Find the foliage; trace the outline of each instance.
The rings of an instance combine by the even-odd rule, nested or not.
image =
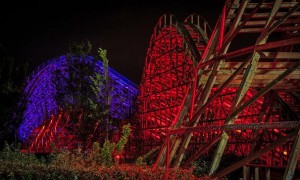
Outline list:
[[[121,154],[127,142],[131,131],[130,126],[130,124],[128,124],[123,126],[123,132],[121,137],[119,141],[116,143],[106,140],[105,141],[102,148],[100,148],[100,144],[98,142],[94,142],[92,146],[92,150],[88,151],[86,149],[85,153],[80,147],[73,152],[64,149],[60,149],[56,148],[53,144],[51,145],[54,152],[52,155],[52,164],[61,166],[64,168],[69,168],[74,165],[88,167],[92,167],[96,165],[100,165],[109,167],[113,165],[115,163],[117,163],[117,159],[114,159],[113,155],[116,153]]]
[[[124,125],[122,131],[122,136],[116,145],[115,149],[118,154],[119,152],[119,154],[123,151],[126,144],[127,144],[130,133],[131,133],[130,124],[126,124],[128,125]]]
[[[16,145],[16,147],[14,147],[6,142],[4,142],[4,146],[3,149],[0,154],[0,159],[3,160],[11,162],[17,162],[24,165],[31,164],[38,164],[43,163],[43,161],[36,158],[34,154],[26,153],[20,153],[20,144]]]
[[[101,154],[103,162],[103,165],[110,167],[112,164],[113,157],[112,157],[114,152],[118,153],[116,154],[121,154],[124,149],[124,148],[128,141],[128,137],[129,137],[131,131],[130,126],[130,124],[128,124],[123,126],[122,135],[122,136],[118,142],[116,143],[108,141],[110,140],[105,140],[105,142],[102,149]],[[117,159],[114,161],[118,161]]]
[[[109,140],[105,140],[105,143],[104,143],[101,153],[103,166],[104,165],[108,167],[110,167],[112,164],[112,159],[113,151],[115,148],[115,143],[110,142]]]
[[[32,176],[35,179],[75,179],[180,179],[185,180],[192,179],[196,179],[196,177],[192,175],[190,170],[176,169],[171,169],[168,171],[162,168],[154,169],[151,167],[146,166],[146,167],[125,164],[114,166],[109,167],[101,166],[96,166],[87,168],[80,166],[68,168],[65,168],[58,166],[39,164],[35,164],[25,165],[16,163],[6,162],[0,162],[0,178],[7,179],[11,178],[12,179],[33,179]]]
[[[88,40],[86,40],[80,43],[74,42],[72,42],[69,47],[69,49],[68,47],[70,53],[73,54],[78,55],[76,56],[88,55],[90,54],[92,49],[92,45],[90,41]]]
[[[192,162],[193,170],[193,174],[196,176],[200,177],[204,176],[208,173],[209,167],[209,163],[207,161],[200,159],[199,160]]]
[[[120,148],[119,151],[122,151],[124,146],[121,145],[125,142],[127,142],[126,137],[128,137],[130,133],[130,125],[125,125],[123,128],[123,140],[115,144],[107,141],[101,150],[99,143],[95,142],[91,151],[82,152],[82,149],[78,149],[74,152],[54,148],[55,150],[49,164],[44,160],[39,160],[32,154],[21,153],[19,147],[14,149],[6,143],[5,147],[0,155],[0,178],[3,179],[197,179],[192,174],[190,169],[184,170],[179,168],[175,169],[171,169],[167,171],[163,168],[155,169],[149,166],[141,166],[125,164],[114,164],[112,160],[112,152],[116,149],[116,144],[120,144]],[[108,152],[104,156],[104,152]],[[111,157],[107,156],[108,153]],[[106,157],[107,161],[104,161]]]
[[[151,150],[147,153],[145,155],[141,156],[138,157],[135,162],[136,165],[142,165],[142,166],[146,165],[146,160],[154,154],[159,150],[159,147],[155,148]]]
[[[109,136],[109,130],[111,130],[111,121],[109,116],[111,96],[110,94],[111,90],[110,80],[108,74],[108,61],[106,57],[107,51],[100,48],[99,51],[99,55],[103,60],[103,73],[95,73],[95,62],[86,62],[82,60],[90,53],[92,46],[89,40],[81,43],[73,43],[69,48],[70,53],[67,57],[68,75],[65,75],[65,71],[59,69],[54,72],[54,77],[52,80],[56,87],[56,93],[55,98],[58,103],[59,108],[70,112],[70,119],[72,119],[72,124],[76,124],[78,128],[74,128],[70,131],[77,135],[77,139],[82,142],[83,151],[84,151],[87,145],[94,141],[98,141],[106,135],[107,140]],[[99,136],[93,138],[92,134],[98,134]]]
[[[37,159],[34,155],[20,153],[19,148],[18,150],[14,150],[6,143],[5,149],[1,152],[0,167],[0,178],[3,179],[167,179],[165,178],[174,179],[197,179],[192,175],[191,170],[175,169],[171,169],[168,171],[162,168],[156,169],[155,170],[148,166],[140,166],[125,164],[111,164],[111,166],[103,166],[103,162],[99,156],[100,149],[101,149],[98,143],[93,143],[93,150],[87,154],[82,153],[81,149],[79,149],[74,153],[70,152],[66,150],[55,153],[51,163],[46,163]],[[108,143],[110,148],[112,143]]]

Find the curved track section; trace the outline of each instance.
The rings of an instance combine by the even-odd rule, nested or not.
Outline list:
[[[165,134],[162,130],[171,126],[179,111],[188,88],[191,84],[195,66],[200,59],[206,45],[208,37],[209,29],[207,22],[197,15],[192,15],[187,18],[185,22],[177,21],[173,15],[163,15],[159,20],[154,30],[150,43],[146,58],[146,62],[140,86],[140,94],[138,97],[138,111],[139,127],[142,139],[143,147],[142,151],[144,152],[148,151],[154,147],[161,144],[161,141]]]
[[[51,119],[54,121],[59,119],[58,115],[60,111],[66,111],[60,108],[57,99],[57,93],[61,93],[60,91],[66,87],[70,76],[69,72],[71,71],[72,66],[75,62],[87,67],[91,67],[91,72],[89,72],[92,76],[96,72],[103,74],[103,69],[102,62],[89,56],[76,57],[74,56],[60,56],[60,57],[50,60],[37,68],[27,80],[25,84],[23,106],[25,109],[23,113],[23,120],[19,128],[19,138],[24,142],[28,140],[36,128],[40,129],[42,124],[48,126],[44,123],[49,123]],[[134,101],[138,92],[136,85],[109,67],[109,75],[113,89],[111,93],[112,97],[111,104],[112,109],[110,111],[111,117],[115,119],[121,119],[128,118],[132,113]],[[89,77],[86,77],[87,84],[90,80]],[[63,113],[65,117],[69,113]],[[36,132],[34,134],[36,135],[40,132]],[[122,101],[119,101],[121,97]]]

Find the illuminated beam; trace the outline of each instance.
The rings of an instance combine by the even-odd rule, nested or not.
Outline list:
[[[275,141],[264,148],[257,151],[250,156],[248,156],[245,158],[235,163],[215,174],[210,177],[213,179],[215,179],[223,177],[228,174],[241,167],[254,160],[258,158],[265,153],[275,148],[276,147],[281,145],[293,139],[297,135],[297,131],[293,131],[293,132],[284,137],[281,138]]]
[[[268,35],[284,22],[288,17],[290,17],[293,12],[297,11],[300,7],[300,2],[299,2],[294,6],[287,12],[270,26],[270,27],[265,30],[262,35],[264,36]],[[274,17],[279,8],[278,6],[280,6],[281,2],[281,0],[277,0],[276,2],[275,0],[274,6],[270,15],[273,21],[273,15]],[[271,20],[269,17],[268,21],[271,22]]]
[[[300,151],[300,130],[298,130],[298,132],[292,149],[290,153],[289,159],[288,160],[287,167],[286,167],[283,179],[285,180],[289,180],[293,179],[294,174],[296,166],[298,162],[298,158]]]
[[[242,105],[241,105],[234,110],[228,117],[226,121],[226,125],[228,123],[233,123],[236,116],[247,107],[254,102],[260,97],[264,95],[266,93],[275,85],[285,77],[289,74],[293,72],[294,70],[300,66],[300,60],[293,65],[293,66],[288,69],[265,87]],[[228,136],[224,131],[222,137],[222,139],[220,140],[218,148],[216,152],[216,155],[218,155],[218,157],[215,157],[213,162],[212,167],[210,171],[210,174],[213,174],[216,170],[220,161],[221,155],[222,154],[223,154],[226,143],[227,145]]]
[[[247,54],[253,53],[254,50],[259,51],[261,51],[271,49],[278,48],[286,46],[292,46],[290,45],[300,44],[300,37],[295,37],[297,38],[293,38],[276,41],[271,42],[259,45],[255,45],[247,47],[242,49],[227,53],[228,54],[221,55],[212,59],[199,64],[199,68],[201,68],[211,65],[217,61],[219,61],[225,59],[229,59],[234,58]]]
[[[198,102],[193,102],[191,103],[197,103],[198,107],[200,107],[204,105],[205,104],[214,85],[217,75],[222,63],[221,61],[216,61],[214,65],[208,80],[205,85]],[[217,52],[221,54],[222,54],[226,53],[229,47],[229,44],[223,46],[224,35],[225,31],[225,23],[227,14],[226,10],[226,6],[224,6],[222,12],[219,23],[219,27],[215,28],[216,32],[218,35],[214,41],[218,41],[218,45],[215,50],[219,51]],[[187,148],[192,136],[192,133],[189,133],[184,136],[177,154],[177,156],[174,163],[174,167],[179,167],[182,161],[183,157],[184,154]],[[197,117],[192,126],[196,126],[200,119],[200,117]],[[240,20],[238,17],[238,20],[235,20],[235,25],[233,26],[236,26]],[[233,13],[235,12],[231,9],[228,14]],[[243,10],[239,10],[239,14],[243,14]],[[202,76],[199,76],[200,81]],[[247,1],[244,2],[247,3]]]
[[[265,12],[266,13],[255,13],[253,16],[253,18],[261,19],[266,18],[268,17],[269,13]],[[276,14],[276,18],[283,16],[285,13],[286,12],[279,12]],[[291,17],[296,16],[300,16],[300,12],[296,11],[298,12],[293,12],[291,15]],[[248,15],[249,14],[245,14],[243,15],[247,17]],[[234,17],[229,17],[232,18]]]
[[[297,3],[298,2],[282,2],[280,6],[282,8],[290,8],[294,7]],[[261,7],[261,8],[266,9],[270,9],[271,6],[272,8],[273,4],[272,2],[269,3],[264,3]],[[251,9],[256,7],[258,3],[248,3],[250,4],[246,7]]]
[[[184,118],[187,114],[188,113],[189,105],[191,104],[192,96],[192,92],[193,88],[191,88],[191,84],[189,84],[189,90],[186,94],[183,100],[178,112],[171,125],[172,128],[178,128],[183,122]],[[155,163],[154,162],[153,168],[155,168],[163,165],[165,161],[166,145],[167,147],[166,140],[163,145],[162,145]],[[170,161],[172,161],[173,156],[175,153],[178,147],[181,142],[181,140],[180,138],[176,138],[172,136],[170,137],[171,149]]]
[[[195,116],[196,117],[199,117],[205,108],[219,96],[222,92],[230,83],[238,74],[242,72],[243,68],[247,65],[250,59],[249,57],[248,60],[244,61],[239,67],[240,68],[236,69],[234,73],[223,83],[213,95],[211,98],[209,98],[205,104],[199,108],[193,116],[193,119],[190,120],[189,123],[191,126],[196,120]]]
[[[233,124],[238,115],[241,111],[237,112],[235,109],[239,106],[240,103],[244,97],[250,86],[256,71],[258,62],[261,56],[257,53],[258,49],[254,49],[251,62],[248,66],[245,73],[243,78],[236,96],[235,97],[229,112],[232,114],[227,118],[225,124]],[[268,38],[270,33],[277,27],[286,19],[287,19],[290,13],[298,9],[300,7],[296,8],[293,8],[278,20],[275,23],[271,24],[271,22],[279,9],[281,5],[282,0],[279,0],[274,2],[271,12],[269,16],[265,25],[265,29],[256,41],[255,46],[263,44],[265,44]],[[211,165],[210,172],[209,170],[209,175],[214,174],[218,168],[226,146],[229,138],[228,134],[224,131],[223,131],[221,139],[219,143],[213,159]],[[257,93],[252,99],[255,97],[257,98],[261,96],[255,96],[261,93]],[[276,81],[275,81],[274,85],[278,82]],[[248,103],[244,103],[243,105],[247,104]],[[288,73],[289,75],[292,71]]]
[[[296,31],[300,30],[300,27],[298,26],[287,26],[285,27],[278,27],[273,31],[280,32],[292,31]],[[244,33],[255,33],[262,32],[266,29],[262,28],[244,28],[239,32]]]
[[[295,128],[299,127],[299,122],[297,121],[283,121],[279,122],[270,122],[260,123],[240,124],[232,124],[216,125],[200,126],[194,127],[190,127],[174,129],[170,129],[169,132],[171,134],[175,134],[179,135],[194,132],[202,132],[219,131],[223,130],[226,131],[245,130],[252,130],[271,129],[280,129]]]
[[[172,125],[173,128],[179,127],[185,119],[185,117],[189,111],[190,107],[190,105],[194,103],[193,101],[194,101],[196,95],[195,91],[197,88],[197,78],[195,78],[193,84],[188,85],[188,90],[182,105],[179,108],[178,113],[173,122]],[[177,27],[176,27],[179,31],[181,35],[184,40],[188,45],[190,51],[193,57],[194,63],[202,59],[201,58],[200,54],[198,51],[192,39],[190,34],[182,23],[178,22],[177,23]],[[176,138],[171,136],[169,140],[167,138],[166,141],[169,141],[171,145],[170,154],[167,154],[167,155],[169,159],[167,163],[167,167],[168,166],[175,154],[178,147],[181,142],[181,138]],[[166,157],[166,145],[165,143],[162,147],[158,157],[153,167],[163,166],[166,160],[165,155]],[[197,74],[201,77],[202,71],[203,70],[199,70],[197,73],[195,70],[195,74]]]
[[[260,97],[267,93],[268,91],[272,89],[273,85],[274,86],[283,79],[291,73],[300,66],[300,60],[299,60],[292,66],[267,85],[267,86],[263,88],[256,94],[251,98],[243,104],[236,108],[228,117],[226,121],[229,121],[237,115],[243,110],[258,99]]]
[[[254,21],[250,21],[245,24],[245,26],[256,26],[263,25],[267,22],[264,20],[252,20]],[[297,23],[296,24],[300,23],[300,19],[288,19],[282,24],[287,25],[293,24]]]
[[[220,136],[219,136],[213,140],[208,145],[204,145],[206,146],[196,151],[197,152],[193,154],[182,166],[183,168],[189,166],[191,162],[192,162],[198,158],[200,156],[210,150],[210,149],[220,138]]]
[[[270,106],[273,105],[275,99],[274,97],[274,93],[270,92],[266,98],[265,96],[266,100],[264,100],[261,111],[259,113],[257,120],[257,122],[264,122],[262,121],[268,122],[273,112],[273,107]],[[249,155],[250,156],[256,151],[257,151],[263,140],[263,136],[265,135],[266,131],[263,131],[260,135],[258,130],[254,130],[253,134],[254,140],[251,145]],[[245,171],[247,177],[251,177],[250,176],[249,168],[246,168]],[[298,124],[299,126],[299,123]]]
[[[245,13],[241,13],[239,14],[238,18],[234,18],[239,20],[237,20],[237,21],[239,25],[238,27],[234,28],[232,28],[232,31],[231,29],[227,35],[226,34],[225,43],[223,43],[227,45],[230,41],[231,42],[234,37],[240,32],[245,25],[252,17],[261,6],[264,2],[266,0],[262,0],[260,3],[259,2],[250,14],[248,14],[248,15],[244,20],[243,18],[243,22],[239,24],[239,23],[241,19],[240,15],[244,14]],[[244,9],[248,2],[249,1],[243,1],[243,6],[242,4],[243,10],[243,12],[244,12]]]

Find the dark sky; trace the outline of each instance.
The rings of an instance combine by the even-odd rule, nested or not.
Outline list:
[[[151,36],[155,25],[160,16],[166,13],[172,13],[179,19],[183,19],[191,13],[198,13],[208,20],[213,29],[213,27],[221,11],[224,0],[205,1],[201,0],[153,0],[143,2],[134,0],[120,1],[113,0],[107,1],[81,1],[77,2],[52,0],[48,0],[42,1],[38,1],[24,2],[20,3],[16,1],[8,1],[9,4],[0,4],[0,30],[1,28],[0,42],[18,62],[29,62],[31,69],[52,58],[65,54],[70,43],[74,41],[80,42],[86,39],[90,40],[94,46],[93,51],[100,47],[108,50],[109,65],[117,71],[135,83],[139,84],[144,64],[144,61]]]

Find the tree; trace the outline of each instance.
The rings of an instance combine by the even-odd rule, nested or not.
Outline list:
[[[102,67],[103,65],[103,72],[102,74],[98,73],[94,73],[94,77],[90,76],[90,78],[92,82],[91,87],[93,91],[95,99],[96,100],[89,99],[90,106],[94,111],[97,116],[98,120],[98,124],[103,124],[103,123],[101,123],[102,119],[104,123],[105,129],[106,135],[105,139],[108,140],[111,123],[110,112],[112,95],[109,93],[112,91],[111,80],[108,73],[109,73],[109,69],[107,55],[107,50],[100,48],[98,50],[99,57],[103,60]],[[99,112],[103,112],[101,113],[99,115]]]
[[[88,144],[89,146],[95,141],[100,141],[104,142],[104,139],[108,140],[113,131],[112,122],[110,115],[111,103],[112,96],[111,92],[113,89],[109,75],[109,69],[107,55],[107,51],[103,49],[99,48],[98,53],[98,58],[102,59],[102,72],[95,72],[95,65],[93,61],[86,61],[84,60],[92,57],[86,55],[90,54],[91,44],[87,41],[80,44],[73,44],[74,47],[69,48],[70,52],[67,56],[67,76],[65,71],[59,69],[54,72],[54,78],[52,80],[56,87],[56,95],[55,99],[58,104],[59,108],[70,113],[70,118],[73,122],[69,121],[71,129],[69,129],[72,134],[76,133],[78,141],[81,141],[84,149]],[[97,134],[97,137],[94,137],[93,134]]]

